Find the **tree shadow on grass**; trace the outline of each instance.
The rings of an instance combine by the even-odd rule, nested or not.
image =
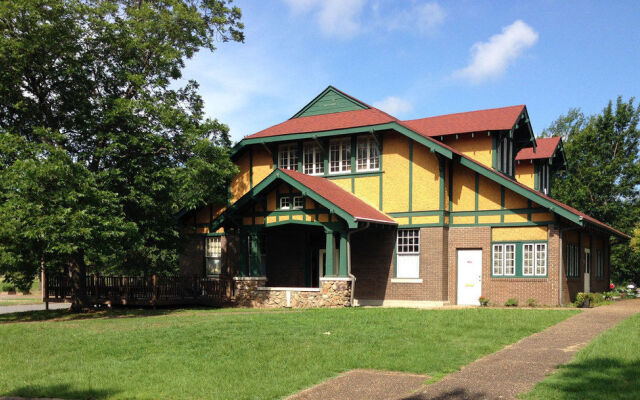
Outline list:
[[[69,384],[43,385],[33,384],[35,385],[27,385],[10,391],[6,393],[0,393],[0,397],[6,396],[11,397],[15,396],[31,398],[39,398],[46,397],[68,399],[91,399],[95,400],[106,399],[120,392],[118,390],[110,389],[81,389]]]
[[[561,366],[553,376],[539,383],[534,390],[533,395],[540,389],[540,393],[544,394],[548,391],[553,392],[563,399],[584,399],[588,398],[605,399],[635,400],[640,399],[640,356],[636,356],[636,360],[626,361],[607,357],[591,358],[587,360],[574,362]],[[638,349],[629,350],[634,351],[638,354]]]
[[[0,314],[0,324],[7,323],[32,322],[59,321],[69,321],[95,319],[114,318],[149,317],[167,315],[185,311],[211,310],[215,310],[214,308],[198,307],[179,308],[173,307],[155,308],[123,308],[99,309],[81,313],[74,313],[68,310],[62,310],[32,311]]]

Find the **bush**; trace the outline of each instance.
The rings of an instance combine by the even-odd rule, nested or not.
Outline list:
[[[589,305],[587,306],[592,307],[597,306],[603,304],[607,300],[606,294],[598,293],[587,293],[579,292],[576,297],[576,301],[574,302],[574,306],[579,307],[585,307],[588,299]]]
[[[528,307],[537,307],[538,305],[537,300],[533,298],[528,298],[530,299],[527,299],[526,303]]]
[[[0,285],[0,291],[3,292],[15,292],[16,290],[15,284],[7,282],[2,282]]]
[[[516,298],[510,298],[505,302],[505,306],[508,307],[517,307],[519,303],[519,300]]]
[[[484,296],[481,296],[479,299],[479,301],[480,305],[486,307],[489,303],[490,300]]]
[[[618,292],[612,291],[606,291],[608,292],[604,292],[603,295],[605,300],[612,300],[615,295],[616,297],[617,293]]]

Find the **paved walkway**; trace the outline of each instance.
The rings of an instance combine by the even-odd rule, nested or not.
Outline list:
[[[0,314],[3,314],[19,312],[36,311],[40,311],[45,310],[45,305],[43,302],[42,304],[20,305],[0,306]],[[70,303],[49,303],[49,309],[52,310],[61,309],[65,309],[70,307]]]
[[[586,310],[555,325],[494,353],[480,359],[430,385],[423,386],[425,378],[418,375],[366,371],[355,374],[347,373],[290,397],[289,400],[334,399],[377,399],[432,400],[459,399],[471,400],[494,399],[514,399],[518,394],[530,391],[536,383],[542,380],[559,365],[569,362],[575,353],[589,343],[593,338],[616,325],[624,319],[640,311],[640,300],[628,300],[605,306]]]

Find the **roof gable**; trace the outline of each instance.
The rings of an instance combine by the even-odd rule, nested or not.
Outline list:
[[[519,151],[516,157],[516,160],[521,160],[544,159],[553,157],[561,141],[561,137],[552,137],[550,138],[536,138],[537,147],[528,147],[523,149]]]
[[[350,111],[369,109],[370,107],[364,103],[331,86],[329,86],[321,93],[294,115],[291,119],[302,117]]]

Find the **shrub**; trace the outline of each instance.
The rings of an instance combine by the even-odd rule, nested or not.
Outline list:
[[[538,305],[537,300],[533,298],[528,298],[530,299],[527,299],[526,303],[528,307],[537,307]]]
[[[508,307],[517,307],[519,303],[519,300],[516,298],[510,298],[505,302],[505,306]]]
[[[2,282],[0,285],[0,291],[5,292],[15,292],[16,290],[15,284],[7,282]]]
[[[612,300],[615,295],[616,297],[617,293],[614,291],[606,291],[608,292],[604,292],[603,295],[605,300]]]
[[[579,307],[585,307],[588,299],[589,305],[587,306],[592,307],[602,305],[607,300],[606,294],[598,293],[587,293],[579,292],[576,297],[576,301],[574,302],[574,306]]]
[[[481,296],[479,299],[479,301],[480,305],[486,307],[489,303],[490,300],[484,296]]]

